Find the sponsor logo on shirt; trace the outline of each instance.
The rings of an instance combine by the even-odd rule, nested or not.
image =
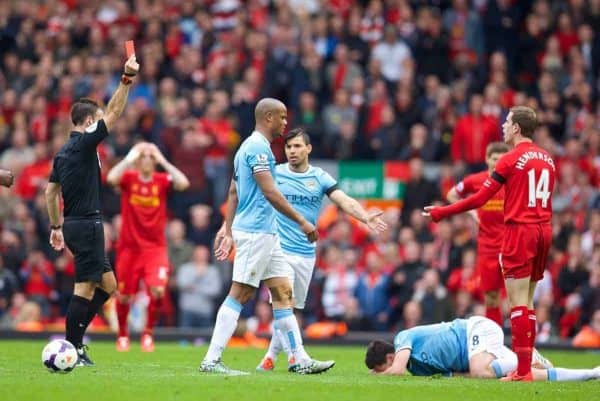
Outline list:
[[[129,200],[130,204],[137,206],[146,207],[156,207],[160,206],[160,198],[156,196],[147,196],[136,194],[131,194]]]

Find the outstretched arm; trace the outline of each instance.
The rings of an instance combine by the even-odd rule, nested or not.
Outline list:
[[[488,178],[478,192],[468,197],[450,205],[441,207],[431,206],[424,207],[423,215],[427,217],[431,217],[434,222],[437,222],[447,217],[473,209],[481,207],[498,192],[503,184],[493,178]]]
[[[335,189],[329,196],[330,199],[346,213],[360,221],[368,225],[369,228],[374,232],[378,233],[387,229],[387,225],[381,217],[383,213],[382,211],[376,211],[372,213],[368,213],[357,200],[349,196],[343,191],[339,189]]]
[[[458,194],[458,192],[455,186],[451,188],[446,197],[447,201],[452,204],[457,202],[463,198]],[[479,222],[479,217],[476,210],[471,210],[467,212],[478,224]]]

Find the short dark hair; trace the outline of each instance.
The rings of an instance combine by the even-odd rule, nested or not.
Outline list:
[[[514,124],[518,124],[521,130],[521,135],[526,136],[524,137],[532,138],[535,130],[537,126],[537,117],[535,112],[532,108],[524,106],[511,107],[510,111],[513,115],[512,117],[512,121]]]
[[[291,130],[286,134],[284,140],[287,145],[288,141],[296,137],[300,136],[303,140],[306,145],[310,145],[310,138],[309,136],[303,128],[296,128]]]
[[[81,98],[74,103],[71,108],[71,120],[74,125],[78,125],[82,124],[87,117],[90,116],[94,117],[96,113],[100,106],[97,102],[91,99],[87,98]]]
[[[376,366],[385,363],[387,354],[395,353],[394,345],[386,341],[380,340],[374,340],[368,345],[366,354],[365,359],[365,363],[368,368],[372,369]]]
[[[507,144],[503,142],[492,142],[490,143],[489,143],[486,149],[486,157],[488,157],[495,153],[506,153],[510,150]]]

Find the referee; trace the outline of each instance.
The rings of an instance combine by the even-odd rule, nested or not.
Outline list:
[[[125,108],[130,85],[139,68],[134,54],[126,62],[120,83],[108,104],[105,113],[94,100],[82,99],[75,102],[71,109],[71,117],[74,127],[68,140],[55,156],[53,163],[53,167],[45,193],[51,228],[50,243],[55,250],[60,251],[66,244],[74,256],[75,266],[75,279],[74,292],[67,311],[66,322],[66,339],[76,347],[79,356],[77,366],[89,366],[94,364],[86,353],[87,347],[83,345],[83,336],[90,322],[116,288],[116,278],[104,251],[104,237],[100,197],[101,186],[100,163],[96,149],[98,145],[108,134]],[[59,194],[62,193],[64,208],[64,230],[61,224]]]

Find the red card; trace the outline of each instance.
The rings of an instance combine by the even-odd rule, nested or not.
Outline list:
[[[133,55],[135,54],[134,44],[133,40],[129,40],[125,42],[126,52],[127,57],[128,59]]]

